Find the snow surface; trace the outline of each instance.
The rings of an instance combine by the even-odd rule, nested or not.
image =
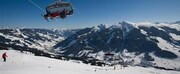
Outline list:
[[[163,50],[169,51],[174,53],[178,56],[180,56],[178,49],[180,48],[179,46],[173,45],[171,44],[167,41],[159,37],[156,37],[156,38],[159,42],[156,44]]]
[[[20,29],[16,29],[18,33],[16,34],[18,35],[22,35],[24,39],[25,38],[28,38],[28,36],[27,36],[22,33],[21,33]]]
[[[147,32],[142,29],[141,30],[140,29],[141,33],[147,36]]]
[[[154,61],[153,62],[154,64],[155,62],[157,66],[168,68],[173,69],[177,68],[178,70],[180,67],[180,63],[179,65],[180,59],[180,55],[179,51],[178,51],[180,47],[175,45],[170,44],[169,42],[159,37],[156,37],[156,38],[158,41],[157,45],[163,50],[169,51],[172,52],[178,56],[178,58],[169,60],[170,59],[166,59],[157,57],[152,53],[150,55],[156,60]]]
[[[78,53],[79,56],[77,57],[82,57],[83,55],[87,55],[90,51],[91,53],[91,50],[83,50]]]
[[[177,35],[173,33],[168,34],[175,40],[180,40],[180,35]]]
[[[58,60],[44,57],[35,56],[29,53],[21,53],[17,51],[12,50],[6,51],[8,50],[1,50],[0,53],[1,54],[5,52],[7,52],[8,58],[7,57],[7,62],[2,62],[2,59],[0,59],[0,74],[180,74],[180,72],[176,71],[169,71],[156,69],[152,68],[148,68],[138,67],[137,66],[133,67],[129,67],[123,68],[119,66],[116,66],[116,70],[114,70],[114,67],[107,67],[109,66],[101,67],[93,66],[86,64],[84,64],[80,61],[73,60],[67,61]]]
[[[154,58],[153,64],[154,63],[156,63],[156,66],[163,67],[170,69],[179,69],[180,67],[180,63],[179,65],[180,59],[180,58],[170,60],[168,59],[160,58],[154,55],[154,53],[150,53],[150,55],[153,59]]]

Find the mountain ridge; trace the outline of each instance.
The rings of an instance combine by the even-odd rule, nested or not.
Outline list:
[[[101,24],[97,26],[95,26],[91,28],[86,28],[79,31],[67,38],[61,42],[54,46],[54,51],[55,49],[56,53],[63,54],[67,56],[79,57],[86,58],[91,57],[98,58],[101,60],[105,60],[104,57],[106,57],[106,52],[111,51],[109,52],[114,52],[121,56],[125,56],[121,53],[126,50],[129,55],[126,57],[132,57],[130,58],[132,59],[127,61],[132,62],[132,60],[136,60],[131,64],[138,65],[136,64],[157,67],[155,66],[175,69],[180,68],[180,65],[175,65],[178,62],[171,64],[170,60],[176,60],[180,61],[179,57],[180,57],[179,49],[180,47],[180,25],[175,24],[171,24],[157,23],[159,24],[153,23],[146,23],[148,22],[142,23],[131,23],[123,21],[115,25],[109,26],[110,27],[105,27]],[[158,62],[161,62],[168,63],[168,65],[165,65]],[[161,61],[157,59],[161,59],[160,58],[164,60],[166,61]],[[86,49],[87,46],[92,48]],[[136,55],[138,58],[133,59]],[[128,58],[121,57],[121,58],[126,59]],[[146,60],[146,63],[142,62]],[[138,61],[137,59],[141,60],[142,61]]]
[[[30,28],[15,28],[17,29],[11,28],[13,29],[9,28],[4,28],[6,29],[0,29],[0,37],[1,43],[8,44],[13,44],[19,46],[33,48],[39,49],[43,50],[42,49],[51,47],[57,43],[58,42],[63,40],[67,37],[69,36],[74,32],[78,31],[78,29],[71,29],[73,30],[66,29],[68,30],[60,29],[38,29],[32,28],[34,29]]]
[[[110,55],[114,55],[113,58],[116,58],[115,62],[117,63],[129,65],[135,65],[149,67],[161,68],[169,70],[180,70],[180,65],[177,63],[180,62],[179,56],[180,58],[180,26],[179,24],[169,23],[159,23],[145,22],[135,23],[123,21],[110,26],[108,26],[104,24],[96,25],[98,26],[89,27],[82,29],[29,29],[25,28],[7,29],[0,29],[0,42],[1,46],[8,47],[12,47],[17,50],[21,49],[20,48],[24,50],[28,50],[34,52],[39,55],[46,54],[42,52],[41,51],[49,51],[52,53],[61,55],[73,58],[79,58],[85,62],[93,64],[92,59],[100,60],[107,63],[112,63],[112,58],[111,56],[111,61],[107,61],[107,57],[106,54],[109,53]],[[50,57],[52,56],[48,55],[46,56]],[[32,49],[27,49],[29,48],[34,48]],[[40,51],[36,51],[36,50],[40,50]],[[58,56],[55,57],[58,58]]]

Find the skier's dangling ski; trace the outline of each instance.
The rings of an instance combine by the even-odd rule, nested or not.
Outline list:
[[[47,17],[46,17],[42,14],[41,15],[48,23],[49,21]]]

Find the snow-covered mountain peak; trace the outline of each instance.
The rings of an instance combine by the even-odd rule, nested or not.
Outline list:
[[[130,22],[124,21],[117,23],[110,26],[108,28],[112,30],[112,29],[116,29],[119,28],[123,30],[124,28],[129,29],[129,30],[133,28],[133,24],[135,24]]]
[[[63,31],[67,29],[64,29],[58,28],[60,29],[53,28],[55,29],[50,29],[55,32],[56,31]]]
[[[106,29],[106,25],[105,24],[101,24],[97,26],[98,28],[102,29]]]
[[[180,23],[178,23],[180,21],[175,22],[177,23],[173,23],[162,22],[156,23],[147,21],[139,22],[135,23],[126,21],[121,21],[123,22],[119,22],[120,25],[123,30],[123,27],[127,29],[132,29],[134,26],[134,28],[143,27],[166,27],[173,28],[179,31],[180,31]],[[117,25],[116,27],[118,27]]]
[[[121,27],[122,31],[123,29],[123,34],[130,32],[133,28],[134,28],[136,27],[132,24],[124,21],[121,23],[119,23]]]
[[[140,22],[135,23],[137,24],[154,24],[154,23],[147,21],[142,21]]]
[[[118,24],[114,25],[112,25],[109,27],[111,30],[116,28],[120,28],[122,27]]]
[[[180,31],[180,25],[175,23],[158,23],[157,22],[156,27],[167,27],[175,29],[179,31]]]
[[[105,24],[102,24],[92,27],[92,31],[96,31],[94,32],[100,31],[106,29],[106,25]]]
[[[166,25],[169,23],[156,23],[147,21],[137,22],[136,23],[127,21],[124,21],[119,24],[129,24],[137,28],[140,26],[146,27],[150,27],[155,26],[153,27]]]
[[[136,24],[134,22],[126,21],[121,21],[123,22],[119,22],[119,24],[125,23],[129,24],[133,24],[131,25]]]
[[[133,25],[138,26],[142,26],[147,27],[156,26],[158,25],[152,22],[146,21],[142,21],[144,22],[138,22]]]

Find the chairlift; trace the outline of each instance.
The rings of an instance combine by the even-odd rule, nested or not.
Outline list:
[[[71,3],[69,2],[58,0],[48,6],[46,8],[46,14],[44,16],[45,19],[48,20],[48,18],[54,19],[60,17],[58,18],[62,18],[62,19],[69,15],[72,15],[73,13],[73,8]]]

